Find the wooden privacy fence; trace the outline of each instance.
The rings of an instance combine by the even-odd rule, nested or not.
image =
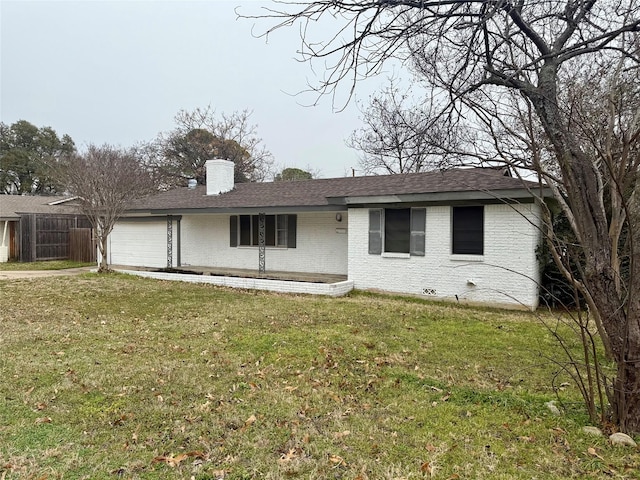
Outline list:
[[[69,230],[69,259],[80,262],[96,262],[96,246],[92,236],[92,228],[74,228]]]
[[[20,220],[20,261],[27,262],[46,260],[71,259],[86,262],[95,262],[95,247],[92,237],[90,224],[84,216],[68,215],[23,214]]]

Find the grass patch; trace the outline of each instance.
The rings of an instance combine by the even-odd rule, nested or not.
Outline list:
[[[83,267],[88,266],[95,266],[95,263],[90,263],[67,260],[55,260],[51,261],[23,262],[10,262],[0,263],[0,271],[27,271],[50,270],[58,270]]]
[[[4,478],[170,479],[329,478],[362,479],[457,478],[635,478],[640,464],[638,451],[608,446],[605,438],[588,437],[580,430],[586,421],[577,392],[570,386],[563,393],[565,415],[553,417],[543,404],[556,398],[550,383],[557,369],[551,360],[561,355],[549,333],[532,314],[473,308],[357,293],[340,299],[274,294],[150,280],[118,274],[100,276],[88,274],[72,277],[1,281],[0,390],[0,475]]]

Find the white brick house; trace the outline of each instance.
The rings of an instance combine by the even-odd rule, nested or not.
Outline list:
[[[550,193],[536,184],[523,182],[492,169],[464,169],[401,175],[339,178],[267,183],[233,184],[233,163],[216,160],[207,163],[207,186],[178,189],[152,196],[138,202],[117,224],[110,236],[109,257],[111,265],[160,268],[216,269],[218,275],[227,270],[258,280],[271,272],[343,276],[348,283],[335,290],[343,294],[350,287],[424,296],[428,298],[533,309],[537,307],[539,272],[535,251],[541,236],[540,203]],[[272,289],[302,291],[290,281],[288,286],[275,282]],[[215,283],[251,286],[255,283],[225,281],[218,279]]]

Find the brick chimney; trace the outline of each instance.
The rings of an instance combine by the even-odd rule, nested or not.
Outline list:
[[[234,190],[234,162],[220,159],[206,160],[206,179],[207,195],[216,195]]]

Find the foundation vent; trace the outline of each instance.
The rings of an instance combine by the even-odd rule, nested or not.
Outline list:
[[[437,294],[436,289],[434,288],[424,288],[422,292],[423,295],[430,296],[436,296]]]

